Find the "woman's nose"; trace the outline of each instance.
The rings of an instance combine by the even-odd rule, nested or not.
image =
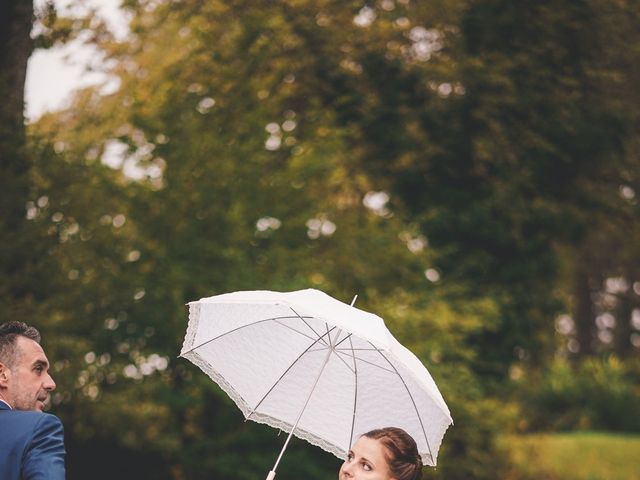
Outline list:
[[[350,462],[347,461],[343,464],[342,469],[343,473],[348,477],[352,477],[353,476],[352,465],[351,466]]]

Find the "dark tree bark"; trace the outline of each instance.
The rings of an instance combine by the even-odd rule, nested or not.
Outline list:
[[[1,0],[0,5],[0,207],[0,269],[3,279],[0,283],[0,306],[4,312],[18,298],[24,296],[23,288],[17,287],[20,283],[20,272],[24,272],[29,254],[21,239],[26,227],[25,208],[29,193],[28,175],[30,163],[25,148],[24,90],[28,60],[33,48],[33,43],[30,34],[33,22],[33,0]]]
[[[0,169],[2,181],[0,195],[4,228],[14,228],[24,219],[24,208],[28,193],[27,188],[26,173],[28,166],[24,152],[25,138],[24,115],[24,90],[28,58],[32,50],[32,41],[30,35],[33,16],[33,0],[4,0],[0,4],[0,97],[2,101],[0,108]]]
[[[596,333],[594,308],[592,296],[593,291],[590,282],[588,273],[579,269],[576,275],[574,297],[574,317],[576,332],[576,339],[579,344],[579,350],[576,354],[577,357],[586,357],[594,354],[595,350],[595,335]]]
[[[630,289],[619,297],[619,304],[616,313],[616,324],[614,332],[614,350],[617,355],[622,358],[628,358],[633,354],[634,348],[631,342],[631,336],[633,332],[631,321],[634,309],[639,307],[636,296],[633,291],[632,287],[634,275],[632,271],[628,271],[626,275],[626,279],[629,283]]]
[[[33,45],[30,35],[33,17],[33,0],[4,0],[0,5],[0,91],[2,102],[0,109],[0,139],[2,147],[2,166],[6,167],[9,163],[15,163],[9,154],[16,146],[22,147],[24,143],[24,89],[28,59],[32,51]]]

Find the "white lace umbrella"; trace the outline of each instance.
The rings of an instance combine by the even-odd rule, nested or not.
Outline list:
[[[389,426],[400,427],[413,436],[425,464],[435,466],[437,454],[445,431],[452,422],[449,410],[431,376],[421,362],[392,336],[381,318],[339,301],[317,290],[308,289],[286,293],[267,291],[245,291],[214,296],[189,303],[189,323],[181,354],[202,369],[233,399],[246,418],[290,432],[282,450],[267,478],[272,479],[292,434],[344,459],[359,435],[372,429]]]

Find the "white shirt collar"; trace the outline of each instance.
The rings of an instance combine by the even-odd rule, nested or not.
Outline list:
[[[5,401],[1,399],[0,398],[0,402],[1,402],[8,406],[10,410],[11,409],[13,408]]]

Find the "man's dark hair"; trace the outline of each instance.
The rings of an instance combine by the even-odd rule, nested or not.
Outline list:
[[[37,329],[22,322],[16,321],[10,321],[0,325],[0,362],[10,368],[16,360],[16,340],[18,336],[22,336],[40,343],[41,337]]]

